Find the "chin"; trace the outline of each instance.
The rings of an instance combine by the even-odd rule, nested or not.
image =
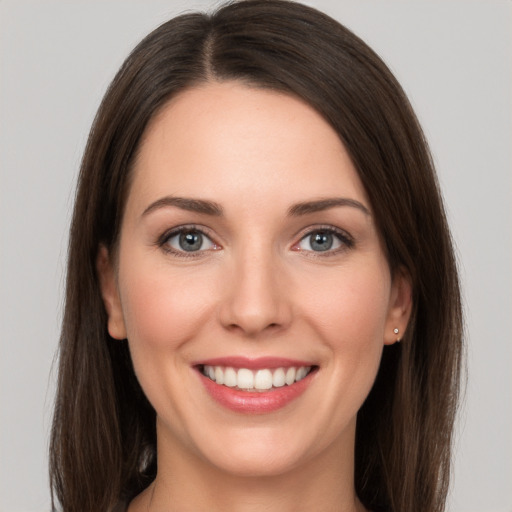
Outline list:
[[[270,449],[266,446],[258,450],[253,447],[249,450],[235,450],[231,449],[220,456],[211,457],[209,462],[219,470],[235,477],[259,478],[272,477],[283,475],[292,471],[301,465],[304,461],[304,457],[293,451],[287,451],[284,447],[274,450]]]
[[[290,426],[282,426],[274,424],[273,427],[260,425],[249,427],[228,429],[223,436],[219,435],[214,435],[215,443],[211,437],[203,437],[196,447],[204,460],[210,465],[224,473],[240,477],[274,477],[291,473],[313,464],[316,458],[320,458],[332,449],[341,444],[343,438],[352,438],[352,432],[346,432],[347,436],[338,437],[331,432],[325,432],[325,437],[318,434],[323,430],[317,426],[307,429],[301,428],[296,425]]]

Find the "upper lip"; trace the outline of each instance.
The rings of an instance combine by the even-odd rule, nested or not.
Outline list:
[[[268,356],[255,358],[251,358],[240,356],[230,356],[226,357],[220,357],[201,360],[193,363],[193,366],[202,366],[206,365],[211,366],[217,366],[252,369],[271,369],[285,367],[291,367],[314,366],[314,364],[310,361],[299,360],[287,358]]]

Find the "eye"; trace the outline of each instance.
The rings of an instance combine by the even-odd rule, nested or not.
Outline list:
[[[161,245],[167,250],[174,253],[191,253],[209,250],[214,250],[219,248],[208,236],[198,229],[192,228],[182,228],[182,229],[173,231],[173,232],[165,236]]]
[[[353,243],[350,237],[347,235],[331,228],[319,229],[310,232],[299,241],[294,247],[295,250],[318,252],[334,252],[344,247],[351,247]]]

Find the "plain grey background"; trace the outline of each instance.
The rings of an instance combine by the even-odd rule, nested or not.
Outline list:
[[[47,450],[55,377],[51,370],[59,332],[68,226],[77,171],[90,124],[105,88],[129,50],[149,31],[179,11],[216,5],[210,1],[46,1],[0,0],[0,512],[48,511]],[[430,142],[440,178],[459,255],[466,305],[469,378],[465,405],[459,420],[452,494],[448,510],[455,512],[512,512],[512,205],[512,45],[512,4],[508,1],[399,0],[319,0],[306,2],[329,13],[360,35],[384,58],[409,95]]]

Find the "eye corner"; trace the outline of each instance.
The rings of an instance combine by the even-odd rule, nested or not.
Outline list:
[[[291,251],[297,252],[301,252],[303,250],[300,247],[300,242],[302,241],[302,237],[299,241],[294,243],[290,248]]]

